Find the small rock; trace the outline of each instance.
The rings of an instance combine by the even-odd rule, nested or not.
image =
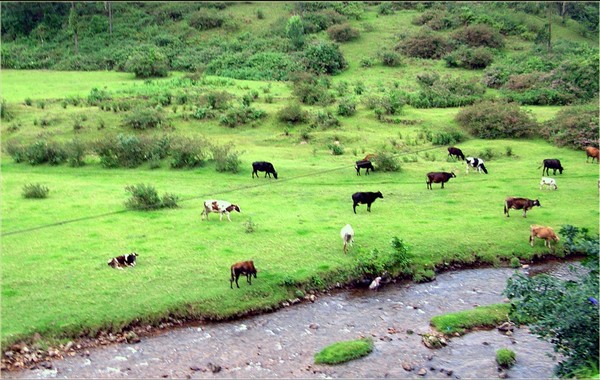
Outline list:
[[[499,330],[502,331],[513,331],[514,329],[514,324],[510,322],[505,322],[496,328]]]
[[[289,300],[290,304],[294,305],[295,304],[299,303],[302,301],[298,298],[296,298],[292,300]]]
[[[288,307],[291,305],[287,302],[283,302],[282,305],[284,307]]]
[[[380,337],[380,340],[388,342],[393,340],[392,339],[392,338],[388,336],[387,336]]]
[[[316,298],[317,297],[313,294],[311,294],[309,295],[309,299],[311,302],[315,302]]]
[[[319,325],[315,323],[311,323],[309,326],[309,328],[314,329],[315,329],[315,330],[319,328]]]
[[[218,365],[216,365],[212,363],[208,363],[207,366],[210,371],[214,373],[217,373],[221,371],[222,367]]]
[[[508,374],[505,372],[503,371],[499,373],[498,376],[499,378],[504,379],[508,378]]]
[[[452,376],[453,372],[453,370],[447,370],[446,372],[447,376]]]
[[[525,264],[523,266],[522,264],[522,269],[528,269],[531,267],[529,265]]]
[[[406,332],[409,336],[410,335],[414,334],[414,331],[411,329],[407,329]]]
[[[40,366],[47,369],[52,369],[53,367],[52,363],[47,361],[45,361],[40,363]]]
[[[74,342],[70,341],[65,345],[64,350],[65,351],[69,351],[74,346]]]
[[[487,345],[491,344],[489,342],[485,341],[483,342],[482,343],[482,344],[487,346]]]
[[[409,372],[414,370],[414,366],[412,364],[405,362],[401,364],[403,365],[402,366],[404,370]]]
[[[425,368],[421,368],[418,372],[417,374],[420,376],[425,376],[427,374],[427,370]]]

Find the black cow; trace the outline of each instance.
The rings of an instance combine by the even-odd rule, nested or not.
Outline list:
[[[465,160],[465,157],[463,153],[459,148],[453,147],[449,147],[448,150],[449,153],[447,154],[450,156],[454,156],[458,159]]]
[[[484,164],[484,162],[481,158],[471,157],[467,157],[465,161],[466,161],[466,171],[467,175],[469,173],[469,169],[470,167],[474,168],[479,172],[483,171],[485,174],[489,174]]]
[[[557,174],[556,173],[556,170],[560,170],[559,171],[561,175],[564,169],[561,165],[560,160],[556,159],[544,159],[543,162],[543,166],[542,175],[544,175],[544,171],[548,176],[549,174],[549,169],[553,169],[553,175]]]
[[[254,177],[255,173],[258,178],[258,171],[264,171],[265,173],[265,179],[268,175],[270,179],[272,173],[275,179],[277,179],[278,178],[277,173],[271,163],[263,161],[259,161],[257,162],[253,162],[252,165],[253,169],[252,176],[253,179]]]
[[[361,168],[365,168],[366,169],[366,173],[368,176],[370,170],[374,171],[374,168],[371,162],[367,160],[359,160],[361,161],[356,161],[356,165],[355,168],[357,172],[357,175],[361,176],[360,175],[360,170]]]
[[[531,209],[535,206],[542,207],[538,199],[533,200],[526,198],[509,197],[505,200],[504,209],[504,214],[509,218],[509,209],[513,209],[518,210],[523,209],[523,217],[526,218],[526,212]]]
[[[431,172],[427,173],[427,187],[428,189],[432,189],[432,183],[440,183],[441,181],[441,187],[443,190],[444,186],[444,183],[448,182],[450,178],[454,178],[457,176],[453,173],[443,172]]]
[[[352,195],[354,213],[356,214],[356,206],[359,204],[367,204],[367,211],[370,212],[370,208],[372,203],[378,198],[383,198],[382,192],[357,192]]]

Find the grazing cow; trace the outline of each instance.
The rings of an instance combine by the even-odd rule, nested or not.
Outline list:
[[[361,161],[356,161],[356,165],[355,168],[358,176],[359,175],[360,177],[360,170],[361,168],[365,168],[366,169],[366,173],[368,176],[370,170],[374,171],[374,168],[371,162],[367,160],[359,160]]]
[[[139,255],[133,251],[132,253],[115,257],[108,261],[108,265],[112,267],[113,268],[119,269],[123,269],[123,267],[127,267],[130,266],[132,267],[136,265],[136,257]]]
[[[231,271],[230,288],[233,289],[232,285],[234,280],[238,289],[239,287],[238,280],[241,275],[246,275],[247,281],[251,286],[251,277],[257,278],[257,271],[254,265],[253,261],[244,261],[236,263],[231,266]]]
[[[589,158],[592,157],[592,164],[595,158],[597,162],[597,164],[600,157],[600,151],[599,149],[595,147],[589,146],[590,147],[586,147],[586,162],[588,162]]]
[[[486,168],[482,159],[473,157],[467,157],[466,160],[466,171],[468,175],[470,167],[474,168],[479,172],[483,171],[485,174],[489,174]]]
[[[453,147],[449,147],[448,150],[449,153],[447,154],[450,156],[454,156],[458,159],[465,160],[465,157],[463,153],[459,148]]]
[[[552,187],[556,190],[557,189],[557,185],[555,179],[547,177],[542,177],[540,183],[540,190],[545,187]]]
[[[344,253],[347,253],[347,249],[348,243],[351,247],[352,246],[354,241],[354,231],[351,226],[348,224],[341,229],[340,234],[340,235],[343,240],[343,249]]]
[[[561,165],[560,160],[556,159],[544,159],[543,162],[543,166],[542,175],[544,175],[544,173],[549,176],[549,169],[553,169],[553,175],[557,174],[556,173],[556,170],[560,170],[559,171],[561,175],[564,169]],[[539,169],[541,166],[537,168]]]
[[[545,240],[545,246],[552,250],[551,241],[557,242],[560,240],[551,227],[547,227],[535,225],[530,225],[531,233],[529,239],[530,243],[533,248],[534,244],[535,237]]]
[[[354,213],[356,214],[356,206],[359,204],[367,204],[367,211],[370,212],[370,208],[372,203],[378,198],[383,198],[382,192],[357,192],[352,195]]]
[[[202,216],[202,220],[208,220],[208,214],[212,212],[216,212],[220,214],[220,221],[222,221],[223,214],[227,215],[227,219],[231,222],[230,216],[230,212],[234,211],[241,212],[239,205],[232,204],[228,202],[220,200],[206,200],[204,203],[204,209],[201,214]]]
[[[523,209],[523,217],[526,218],[526,212],[531,209],[535,206],[542,207],[538,199],[533,200],[526,198],[509,197],[505,201],[504,208],[504,212],[508,218],[509,216],[509,209],[513,209],[518,210]]]
[[[265,179],[268,175],[270,179],[272,173],[275,179],[279,178],[278,177],[277,173],[271,163],[263,161],[259,161],[257,162],[253,162],[252,165],[253,169],[252,176],[253,179],[255,174],[258,179],[258,171],[264,171],[265,173]]]
[[[427,179],[426,180],[428,189],[432,189],[432,183],[440,183],[441,181],[441,187],[443,190],[444,186],[444,183],[448,182],[450,178],[455,178],[456,176],[453,172],[447,173],[449,172],[430,172],[426,175]]]

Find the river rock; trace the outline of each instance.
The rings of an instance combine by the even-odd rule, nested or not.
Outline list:
[[[425,376],[427,374],[427,370],[424,368],[422,368],[416,373],[420,376]]]
[[[508,332],[512,332],[514,329],[514,323],[509,322],[505,322],[498,326],[497,327],[498,330],[506,333]]]
[[[414,370],[414,366],[411,363],[405,362],[401,364],[404,370],[409,372]]]
[[[210,361],[207,365],[207,368],[213,373],[217,373],[221,371],[222,367],[219,365],[214,364],[211,362]]]
[[[311,323],[309,326],[310,329],[315,329],[315,330],[319,328],[319,325],[315,323]]]
[[[442,348],[442,347],[447,345],[447,343],[446,339],[442,336],[434,333],[432,334],[427,333],[422,335],[422,341],[425,346],[430,349],[437,349]]]

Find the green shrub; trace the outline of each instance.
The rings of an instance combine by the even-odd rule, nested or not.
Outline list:
[[[26,160],[27,158],[26,152],[26,148],[21,144],[13,140],[6,143],[6,151],[11,157],[14,161],[16,163],[20,163]]]
[[[376,166],[378,171],[387,172],[397,172],[401,170],[401,166],[396,156],[390,153],[384,151],[376,152],[376,156],[372,160]]]
[[[171,157],[172,159],[170,164],[172,168],[191,168],[204,165],[207,153],[208,145],[204,140],[195,138],[183,137],[175,139],[171,142]]]
[[[100,89],[94,87],[90,92],[87,99],[87,103],[92,106],[96,106],[103,102],[104,102],[108,101],[112,99],[112,97],[108,91],[104,90],[98,90]]]
[[[201,104],[206,104],[209,108],[217,110],[224,110],[229,108],[229,103],[233,96],[229,93],[225,91],[212,91],[205,94],[201,97]]]
[[[213,9],[208,9],[204,8],[197,11],[191,14],[188,18],[188,24],[192,27],[199,30],[207,30],[222,27],[225,21],[225,14],[224,14]]]
[[[161,201],[161,208],[179,208],[178,203],[179,197],[176,195],[169,193],[165,193],[162,198]]]
[[[286,27],[286,36],[291,40],[292,46],[296,49],[300,49],[303,47],[305,39],[304,25],[301,17],[297,15],[293,15],[287,20]]]
[[[88,147],[87,149],[87,144],[78,139],[74,139],[69,142],[66,145],[67,161],[71,167],[79,167],[85,165],[85,158],[87,153]]]
[[[511,368],[516,362],[516,356],[515,352],[509,349],[505,348],[501,348],[496,351],[496,361],[500,367],[507,368]]]
[[[327,146],[331,151],[333,155],[343,155],[344,153],[344,149],[341,145],[337,144],[328,144],[328,146]]]
[[[454,145],[465,140],[465,135],[461,131],[453,129],[447,129],[449,130],[444,130],[432,132],[428,131],[425,134],[428,140],[434,145]]]
[[[152,46],[146,46],[134,51],[128,58],[125,65],[125,70],[129,72],[133,72],[137,78],[166,77],[168,74],[168,58],[158,49]]]
[[[278,120],[283,122],[296,124],[299,123],[303,123],[307,121],[308,117],[308,112],[303,110],[300,104],[296,102],[287,105],[283,107],[278,111],[277,116]]]
[[[252,233],[257,231],[258,225],[254,222],[253,221],[251,217],[248,220],[243,223],[245,233]]]
[[[130,193],[131,193],[131,197],[125,203],[126,207],[131,209],[138,210],[153,210],[161,208],[161,201],[154,187],[150,185],[142,184],[136,185],[129,185],[125,187],[125,190]]]
[[[446,39],[443,35],[435,33],[429,28],[423,28],[417,33],[408,37],[399,43],[396,48],[402,51],[405,55],[417,58],[434,59],[438,59],[445,55],[447,48],[447,43]]]
[[[394,14],[394,7],[392,3],[388,2],[384,2],[380,4],[377,9],[378,14],[383,15],[390,15]]]
[[[25,150],[25,157],[29,164],[33,165],[37,165],[45,163],[49,163],[51,165],[58,165],[67,160],[67,154],[64,148],[59,144],[55,142],[48,142],[45,140],[39,140],[29,145]]]
[[[436,275],[434,271],[430,269],[426,269],[422,268],[413,273],[412,280],[417,283],[429,282],[435,280]]]
[[[214,145],[211,147],[212,153],[213,158],[215,162],[215,168],[217,172],[225,172],[238,173],[241,162],[239,158],[241,152],[234,150],[234,143],[229,143],[222,146]]]
[[[337,44],[329,42],[318,42],[307,47],[304,51],[304,57],[306,61],[306,66],[308,70],[318,74],[327,74],[336,75],[348,67],[347,63]]]
[[[257,120],[266,116],[266,112],[262,110],[253,108],[253,107],[242,106],[229,109],[220,117],[219,122],[224,125],[233,128],[237,126],[245,124],[251,121]]]
[[[331,365],[343,363],[348,361],[363,357],[372,352],[373,348],[373,340],[365,338],[356,340],[346,341],[335,343],[325,348],[315,355],[315,364],[329,364]]]
[[[450,14],[443,10],[437,9],[435,10],[428,10],[415,17],[411,22],[415,25],[423,25],[428,27],[435,31],[452,28],[456,22]]]
[[[328,28],[333,25],[344,23],[347,19],[346,17],[331,9],[324,9],[322,10],[309,12],[305,12],[302,19],[303,19],[304,32],[307,34],[313,33],[317,33]]]
[[[7,105],[7,103],[5,99],[0,97],[0,119],[7,121],[11,121],[13,117],[13,113]]]
[[[434,316],[431,320],[431,324],[440,332],[447,335],[452,335],[456,333],[463,334],[471,329],[482,328],[493,328],[509,320],[508,315],[510,311],[510,305],[505,303],[499,303],[490,305],[480,306],[473,309],[460,311],[441,315]]]
[[[393,51],[384,50],[379,54],[381,58],[382,62],[384,66],[393,67],[397,67],[403,65],[403,61],[401,55]]]
[[[313,116],[310,124],[312,128],[317,128],[326,129],[335,128],[340,126],[340,121],[335,117],[331,111],[324,109],[326,110],[318,110]]]
[[[139,130],[143,130],[160,127],[165,124],[166,120],[162,113],[157,110],[152,108],[138,107],[128,114],[123,118],[122,122],[124,126]]]
[[[486,139],[509,138],[517,138],[533,136],[537,123],[531,114],[523,110],[516,103],[485,101],[474,105],[466,107],[459,112],[455,118],[459,125],[468,130],[470,134],[476,137]]]
[[[22,197],[29,199],[40,199],[47,198],[49,192],[49,188],[45,186],[38,183],[34,184],[32,183],[23,186],[22,193]]]
[[[93,145],[93,149],[100,158],[101,165],[106,168],[114,168],[119,167],[134,168],[142,164],[146,158],[147,154],[147,149],[139,138],[134,135],[126,135],[120,134],[115,137],[108,136],[96,141]]]
[[[481,46],[493,48],[501,48],[505,45],[502,36],[496,29],[484,24],[477,24],[475,25],[470,25],[460,29],[453,33],[453,38],[461,43],[474,47],[481,47]]]
[[[359,30],[353,27],[347,23],[343,23],[345,24],[334,25],[328,28],[327,33],[332,40],[336,42],[345,42],[357,39],[359,38],[360,34]]]
[[[346,97],[346,98],[341,99],[339,103],[338,104],[337,110],[337,114],[341,116],[351,116],[355,114],[356,112],[356,107],[357,103],[355,99]]]
[[[480,47],[473,49],[462,46],[443,57],[448,67],[461,67],[471,69],[480,69],[485,68],[493,62],[493,53],[488,48]]]
[[[590,104],[563,108],[556,114],[554,118],[545,122],[540,132],[541,136],[549,142],[560,147],[564,146],[576,149],[591,145],[597,146],[598,142],[599,131],[598,102]]]
[[[329,105],[334,99],[326,86],[314,76],[309,74],[307,75],[300,75],[307,80],[298,80],[294,77],[293,86],[293,94],[298,97],[301,102],[308,105],[313,105],[317,104],[322,105]]]

